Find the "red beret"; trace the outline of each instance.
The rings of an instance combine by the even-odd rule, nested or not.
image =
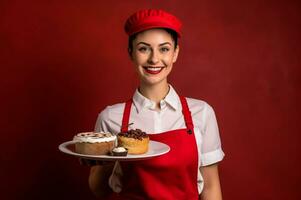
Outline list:
[[[127,20],[124,27],[125,31],[129,36],[142,31],[154,28],[167,28],[175,31],[178,35],[179,38],[181,35],[181,29],[182,23],[174,16],[162,10],[152,9],[146,9],[138,11],[130,16]]]

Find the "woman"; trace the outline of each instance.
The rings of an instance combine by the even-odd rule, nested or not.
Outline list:
[[[179,54],[179,46],[177,41],[181,34],[180,30],[181,24],[177,18],[163,10],[141,10],[130,16],[124,28],[129,36],[129,45],[128,49],[131,60],[140,78],[140,84],[130,101],[109,106],[101,112],[97,120],[95,131],[106,131],[117,133],[122,130],[138,128],[149,133],[150,139],[167,143],[171,148],[170,152],[160,157],[143,161],[107,163],[99,164],[91,167],[89,182],[90,188],[96,195],[105,199],[162,199],[167,200],[171,199],[186,200],[199,199],[199,197],[205,200],[218,200],[222,198],[218,173],[218,167],[217,163],[223,159],[224,154],[222,150],[214,110],[204,101],[179,96],[168,82],[168,77]]]

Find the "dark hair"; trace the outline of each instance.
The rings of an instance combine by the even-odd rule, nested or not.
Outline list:
[[[172,39],[174,43],[174,48],[176,48],[178,44],[178,36],[176,32],[174,30],[166,28],[160,28],[164,30],[171,35]],[[133,41],[140,32],[134,34],[130,36],[129,35],[128,42],[128,52],[131,56],[131,54],[133,50]]]

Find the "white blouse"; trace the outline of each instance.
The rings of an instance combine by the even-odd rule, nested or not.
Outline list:
[[[134,123],[128,127],[131,129],[140,129],[149,134],[155,134],[177,129],[187,128],[182,113],[182,106],[178,95],[170,84],[170,89],[166,97],[160,101],[160,111],[155,110],[155,103],[143,96],[137,89],[134,94],[133,99],[133,105],[131,108],[130,118],[129,123]],[[210,105],[203,101],[191,98],[187,98],[187,102],[193,119],[195,136],[198,149],[198,166],[206,166],[220,161],[224,158],[224,153],[222,150],[218,127],[214,111]],[[116,134],[120,132],[125,103],[121,103],[110,106],[107,106],[99,115],[95,127],[95,132],[104,131],[108,131]],[[109,184],[113,191],[120,192],[122,188],[122,184],[120,178],[122,175],[122,169],[118,162],[116,162],[113,172],[109,180]],[[200,194],[203,189],[204,183],[199,169],[198,172],[198,178],[196,181],[198,185],[198,190]]]

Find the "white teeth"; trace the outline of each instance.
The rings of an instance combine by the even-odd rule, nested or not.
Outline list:
[[[159,71],[163,68],[153,67],[147,67],[146,69],[150,71]]]

